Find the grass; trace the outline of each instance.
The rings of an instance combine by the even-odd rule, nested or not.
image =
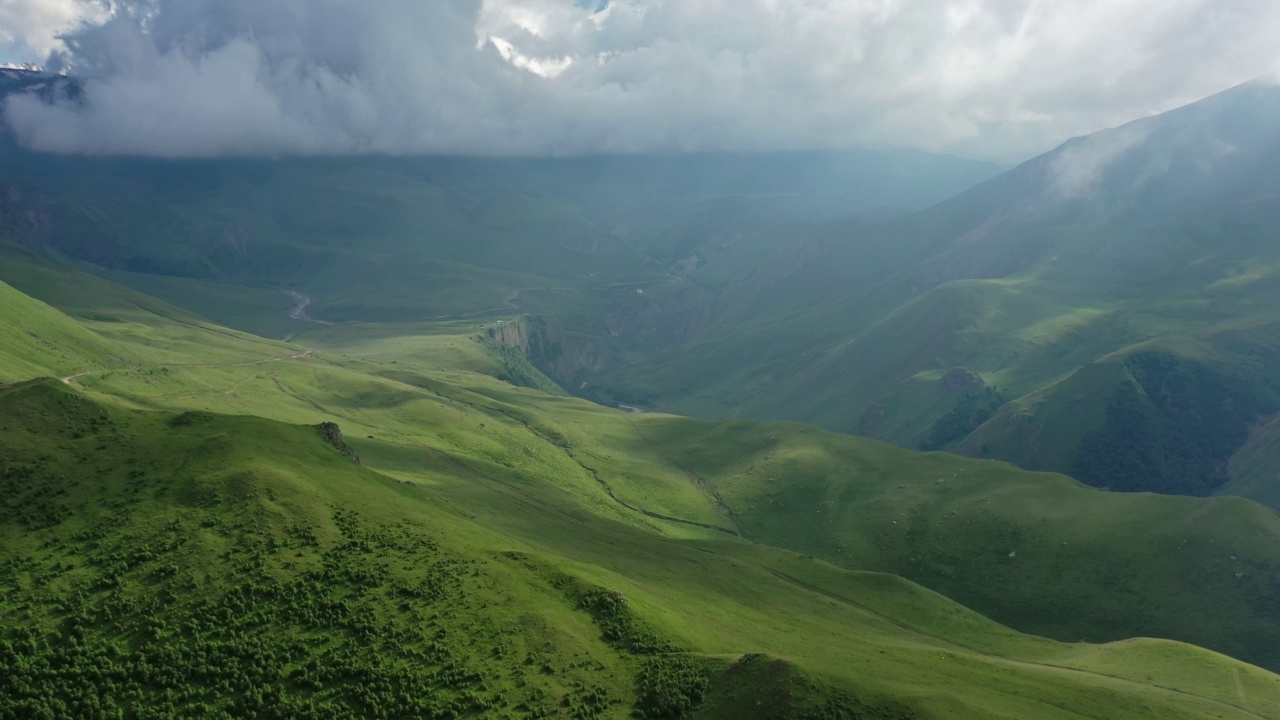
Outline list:
[[[20,314],[36,312],[28,300],[38,297],[77,321],[82,332],[87,329],[97,338],[94,342],[112,347],[111,352],[122,360],[115,366],[156,368],[173,365],[220,365],[255,361],[288,355],[298,351],[296,347],[220,326],[196,315],[104,279],[72,269],[17,245],[0,241],[0,280],[19,292],[9,295],[11,331],[15,334],[41,332],[44,327],[65,327],[66,318],[25,318]],[[72,369],[76,372],[103,369],[101,362],[87,361]]]
[[[1280,472],[1280,430],[1273,418],[1256,426],[1247,443],[1232,457],[1228,471],[1232,480],[1220,490],[1220,494],[1229,494],[1252,498],[1271,507],[1280,507],[1280,489],[1274,481]]]
[[[764,310],[735,322],[710,327],[688,344],[623,366],[601,381],[604,395],[632,393],[650,398],[649,405],[705,418],[740,416],[767,419],[798,419],[920,449],[937,421],[959,401],[955,390],[936,380],[954,368],[964,368],[1000,390],[1012,402],[954,445],[954,451],[977,457],[1001,458],[1030,469],[1075,473],[1090,451],[1085,439],[1107,427],[1108,409],[1122,385],[1124,359],[1145,352],[1169,353],[1203,369],[1205,376],[1238,378],[1260,399],[1273,395],[1278,381],[1266,364],[1276,294],[1264,276],[1250,283],[1230,283],[1116,297],[1086,282],[1064,283],[1060,272],[1046,270],[1034,276],[943,282],[912,296],[886,279],[882,292],[896,289],[897,295],[878,299],[874,289],[860,291],[861,306],[851,305],[853,295]],[[1275,506],[1276,499],[1264,480],[1231,483],[1233,491]],[[1240,469],[1256,465],[1243,460],[1231,463],[1231,450],[1213,464]],[[1224,479],[1201,478],[1201,485],[1220,486]],[[1125,468],[1108,464],[1103,474],[1120,474]],[[1141,489],[1164,490],[1157,484],[1145,484]]]
[[[196,314],[225,326],[233,326],[262,337],[283,338],[311,328],[312,324],[290,318],[288,311],[296,304],[288,295],[277,289],[218,283],[188,278],[176,278],[159,275],[113,271],[98,271],[107,279]]]
[[[46,373],[69,374],[91,368],[102,368],[122,365],[126,360],[117,354],[119,349],[52,307],[31,299],[0,281],[0,306],[6,309],[0,320],[0,332],[6,340],[0,351],[0,382],[22,379]]]
[[[698,476],[723,499],[744,534],[767,544],[786,547],[848,567],[890,571],[935,589],[1018,629],[1064,639],[1111,640],[1138,635],[1184,639],[1273,667],[1280,661],[1274,650],[1278,627],[1270,611],[1280,600],[1275,556],[1280,547],[1280,522],[1272,511],[1236,497],[1205,500],[1153,495],[1098,492],[1062,476],[1029,474],[1000,463],[961,460],[942,454],[910,455],[893,448],[795,426],[685,424],[639,426],[665,457]]]
[[[1073,616],[1017,612],[1018,606],[1039,607],[1073,593],[1051,573],[988,581],[993,554],[972,567],[951,557],[922,564],[919,547],[906,554],[871,550],[876,543],[867,518],[849,520],[826,535],[799,537],[767,529],[791,515],[773,507],[761,528],[743,524],[764,505],[764,490],[723,489],[716,485],[717,473],[676,460],[665,439],[653,448],[636,444],[656,416],[623,417],[572,399],[555,400],[493,380],[503,367],[466,333],[473,329],[464,322],[410,335],[410,328],[346,326],[322,329],[317,337],[333,350],[316,356],[261,363],[126,369],[81,379],[86,386],[141,407],[255,415],[311,424],[333,417],[350,429],[366,459],[400,478],[412,479],[415,465],[442,449],[531,482],[547,482],[590,499],[602,511],[633,521],[683,534],[738,533],[854,566],[894,571],[927,583],[1019,627],[1064,638],[1111,639],[1141,634],[1181,637],[1256,659],[1269,634],[1252,632],[1255,641],[1228,637],[1224,628],[1191,631],[1188,608],[1170,607],[1166,613],[1126,614],[1102,597],[1079,597]],[[793,489],[797,497],[835,498],[821,501],[794,501],[794,519],[812,533],[832,523],[814,523],[812,513],[847,505],[868,511],[871,505],[841,501],[847,490],[807,488],[805,477],[836,477],[855,459],[889,451],[839,436],[824,436],[823,447],[796,457],[771,480]],[[918,455],[890,453],[874,472],[881,489],[907,474],[930,481],[955,469],[910,470]],[[1013,531],[1029,522],[1022,501],[1007,500],[985,519],[979,536]],[[1128,497],[1078,491],[1080,499],[1067,503],[1083,516],[1097,515],[1090,502],[1122,503]],[[1124,557],[1125,540],[1104,540],[1114,558],[1098,565],[1142,566],[1146,557]],[[1000,468],[989,483],[1024,483],[1028,493],[1041,491],[1041,481]],[[727,454],[754,459],[740,449],[762,445],[761,429],[727,443]],[[1160,562],[1148,583],[1153,589],[1173,581],[1175,564]],[[1223,598],[1204,597],[1204,616],[1211,617],[1232,604]],[[1223,628],[1266,627],[1238,607],[1239,615]],[[845,558],[831,548],[859,542],[865,551]],[[950,511],[946,506],[928,509],[925,519],[934,524]],[[690,426],[667,420],[677,435],[694,433]],[[1122,535],[1140,532],[1141,522],[1131,528],[1112,528]],[[903,501],[896,513],[922,512]],[[809,436],[786,431],[800,446]],[[1009,586],[1017,586],[1026,596],[1009,595]],[[683,519],[674,530],[663,518]],[[1152,595],[1158,591],[1140,587],[1135,594]],[[1101,578],[1078,586],[1093,589]]]
[[[70,664],[65,672],[96,689],[110,676],[137,694],[108,697],[127,713],[168,703],[177,711],[215,716],[278,701],[302,717],[411,712],[467,715],[622,717],[658,704],[653,684],[681,696],[680,672],[705,672],[706,716],[715,718],[732,699],[766,694],[770,713],[835,717],[857,709],[872,717],[1261,717],[1280,708],[1276,676],[1204,651],[1146,640],[1093,649],[1020,636],[899,578],[873,573],[852,573],[815,560],[731,539],[679,540],[598,514],[571,493],[470,473],[407,486],[356,465],[329,446],[315,429],[250,418],[128,411],[98,405],[53,382],[9,388],[0,399],[6,417],[26,420],[3,430],[11,462],[25,469],[6,506],[4,615],[15,651]],[[90,705],[84,692],[32,692],[6,693],[10,709],[63,704],[72,714]],[[167,657],[194,656],[157,676],[140,659]],[[276,606],[297,591],[308,593],[294,615],[278,614]],[[41,687],[53,678],[35,669],[5,676]],[[70,633],[82,639],[71,653],[41,643]],[[201,625],[198,618],[236,611],[226,627]],[[280,695],[255,696],[255,677]],[[653,662],[675,663],[661,680]],[[52,436],[60,437],[59,452],[48,453]]]
[[[6,674],[3,712],[39,717],[38,709],[53,709],[53,716],[103,717],[118,709],[133,717],[168,710],[184,716],[226,717],[265,712],[301,717],[377,716],[386,713],[450,717],[525,709],[520,715],[569,711],[590,718],[631,698],[631,659],[610,649],[589,617],[554,587],[544,586],[475,541],[481,532],[343,457],[314,430],[247,418],[146,413],[104,409],[49,383],[6,390],[5,416],[24,418],[23,428],[6,427],[5,447],[21,473],[10,473],[5,521],[5,637],[19,648]],[[81,639],[70,652],[42,646],[47,640],[72,636]],[[54,658],[66,668],[55,676],[34,663]],[[51,456],[45,444],[55,432],[69,442]],[[147,666],[159,662],[170,666],[160,675]]]
[[[796,425],[697,422],[663,415],[630,415],[500,381],[503,364],[474,339],[474,324],[318,327],[289,344],[260,340],[154,306],[111,321],[70,318],[12,292],[2,315],[64,328],[130,359],[116,368],[94,367],[92,354],[72,356],[94,372],[73,382],[26,382],[0,390],[0,442],[7,466],[0,610],[10,669],[63,662],[89,689],[124,683],[128,693],[103,692],[128,713],[172,712],[210,717],[274,703],[300,717],[401,714],[615,717],[685,706],[689,717],[842,717],[1268,717],[1280,713],[1280,678],[1262,669],[1179,643],[1135,639],[1106,645],[1064,643],[1011,631],[934,592],[941,591],[1012,625],[1074,641],[1152,634],[1188,639],[1270,665],[1275,644],[1265,609],[1280,552],[1274,515],[1245,501],[1116,496],[1004,465],[910,452]],[[31,284],[53,298],[124,309],[134,295],[111,284],[79,286],[70,274]],[[6,692],[20,716],[45,702],[60,716],[92,717],[87,693]],[[315,427],[336,420],[363,464],[346,459]],[[62,372],[35,354],[5,380]],[[1243,582],[1217,577],[1228,551],[1249,567]],[[146,670],[174,657],[210,658],[211,665],[180,661],[167,676]],[[23,670],[23,688],[52,688],[53,676]],[[959,539],[947,530],[955,511],[971,523]],[[224,628],[200,623],[203,617],[236,617]],[[279,687],[279,696],[255,696],[252,687]]]

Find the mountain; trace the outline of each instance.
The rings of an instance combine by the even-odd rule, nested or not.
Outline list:
[[[901,444],[1009,460],[1028,468],[1068,472],[1092,484],[1117,489],[1209,494],[1232,483],[1230,458],[1248,441],[1252,427],[1278,411],[1274,319],[1280,296],[1273,275],[1280,257],[1273,231],[1280,226],[1280,186],[1272,169],[1280,153],[1280,89],[1252,83],[1169,113],[1074,141],[932,208],[890,223],[834,225],[805,259],[754,282],[736,308],[684,346],[660,352],[601,381],[669,408],[706,416],[738,416],[804,420]]]
[[[10,65],[0,66],[0,111],[7,96],[23,94],[34,95],[48,101],[55,99],[74,98],[79,97],[80,87],[74,79],[63,75],[46,71],[35,65]],[[12,144],[7,123],[0,123],[0,141]]]
[[[77,358],[85,371],[64,381],[35,379],[67,358],[34,354],[28,368],[0,366],[0,447],[5,448],[0,541],[0,706],[8,716],[96,717],[170,715],[297,717],[403,716],[732,717],[1117,717],[1132,718],[1267,717],[1280,712],[1280,679],[1268,671],[1175,641],[1130,639],[1103,645],[1080,643],[1169,631],[1275,667],[1273,613],[1280,527],[1274,514],[1249,501],[1112,494],[996,463],[909,451],[799,425],[696,421],[654,414],[637,416],[499,381],[502,362],[473,323],[439,323],[375,335],[367,325],[312,326],[289,345],[255,338],[168,310],[132,290],[11,250],[0,271],[63,307],[103,306],[104,313],[76,318],[6,286],[0,297],[0,335],[30,334],[72,352],[71,332],[110,348],[123,364],[102,366],[92,348]],[[916,574],[1044,632],[1070,637],[1069,645],[1012,631],[893,573]]]

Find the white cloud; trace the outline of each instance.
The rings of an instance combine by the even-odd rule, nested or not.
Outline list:
[[[1135,123],[1078,139],[1069,144],[1053,157],[1049,167],[1050,189],[1058,199],[1078,198],[1089,194],[1102,179],[1107,169],[1124,157],[1129,151],[1143,143],[1152,129],[1145,124]],[[1149,177],[1157,176],[1160,172],[1152,172]],[[1144,176],[1140,182],[1150,178]]]
[[[502,38],[495,36],[491,36],[486,40],[494,46],[502,58],[518,68],[524,69],[546,78],[553,78],[559,75],[575,61],[571,57],[551,58],[531,58],[521,52],[511,43]]]
[[[116,20],[73,34],[67,61],[87,79],[84,105],[48,107],[26,98],[7,103],[8,121],[28,144],[46,150],[184,155],[343,152],[560,153],[812,148],[895,145],[1010,159],[1046,149],[1063,139],[1175,107],[1280,67],[1280,4],[1270,0],[789,0],[614,0],[606,4],[566,0],[125,0]]]
[[[65,49],[58,36],[77,28],[81,22],[102,23],[108,16],[108,10],[102,3],[83,0],[0,0],[0,55],[12,56],[13,60],[20,60],[33,63],[42,61],[52,52]]]

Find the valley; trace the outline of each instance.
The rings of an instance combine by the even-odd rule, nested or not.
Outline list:
[[[67,713],[92,717],[92,695],[52,695],[44,663],[56,663],[92,691],[110,678],[130,689],[121,708],[128,714],[162,701],[198,714],[268,708],[298,717],[337,717],[378,707],[391,712],[524,717],[539,712],[611,717],[688,703],[690,716],[1026,717],[1116,717],[1268,717],[1280,705],[1280,678],[1210,651],[1134,635],[1182,638],[1273,668],[1280,536],[1280,520],[1252,502],[1103,493],[1059,476],[1031,474],[1003,464],[918,454],[801,425],[701,422],[659,414],[634,415],[498,380],[525,356],[502,356],[472,320],[400,328],[303,324],[289,345],[219,328],[129,290],[71,269],[9,254],[5,273],[65,310],[92,305],[117,314],[77,320],[12,289],[5,297],[6,338],[33,329],[49,370],[7,366],[0,395],[7,468],[4,583],[24,599],[3,605],[7,625],[21,617],[28,634],[5,641],[11,712],[61,702]],[[162,678],[146,668],[173,653],[210,658],[253,657],[253,675],[228,677],[182,662]],[[942,592],[1006,623],[1059,641],[1010,631],[924,587]],[[302,605],[287,599],[316,581],[328,588]],[[200,625],[198,618],[232,611],[244,617],[232,624]],[[73,654],[53,649],[69,632],[82,639]],[[187,598],[159,617],[154,604],[161,597]],[[22,378],[66,372],[72,384]],[[1142,613],[1126,612],[1125,597],[1144,597]],[[271,645],[239,639],[268,629]],[[342,665],[314,664],[321,655],[346,657]],[[315,429],[336,422],[340,438]]]
[[[1270,320],[1277,311],[1273,280],[1274,177],[1265,170],[1277,146],[1269,124],[1280,108],[1275,88],[1255,82],[1170,113],[1073,142],[919,212],[856,214],[879,201],[869,184],[887,158],[851,156],[839,170],[848,183],[844,209],[822,185],[832,167],[804,172],[804,157],[735,160],[764,179],[747,181],[725,173],[727,158],[465,162],[458,160],[311,160],[272,165],[246,161],[198,162],[179,171],[151,160],[71,160],[41,163],[18,148],[5,149],[11,233],[89,264],[83,268],[236,328],[273,337],[291,336],[271,287],[315,300],[295,312],[327,322],[389,325],[527,316],[510,344],[567,391],[604,404],[664,410],[707,419],[734,417],[807,422],[912,448],[1007,460],[1025,468],[1067,473],[1099,487],[1211,495],[1231,486],[1266,503],[1274,496],[1232,473],[1248,427],[1280,410],[1277,377],[1257,360],[1274,352]],[[1195,430],[1156,402],[1125,408],[1127,394],[1149,392],[1132,370],[1149,353],[1159,353],[1195,380],[1181,392],[1249,396],[1219,444],[1201,449],[1186,477],[1134,473],[1094,451],[1121,440],[1107,420],[1135,412],[1146,418],[1149,454]],[[1100,160],[1087,186],[1065,187],[1067,168],[1097,154]],[[919,159],[935,176],[959,171],[951,159]],[[1209,137],[1255,151],[1214,155]],[[125,178],[106,195],[105,177]]]

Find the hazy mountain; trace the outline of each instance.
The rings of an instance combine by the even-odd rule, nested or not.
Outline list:
[[[116,278],[202,308],[227,324],[250,322],[147,276],[178,276],[261,287],[293,286],[313,297],[312,313],[331,321],[399,321],[525,311],[547,318],[536,361],[568,388],[597,399],[694,413],[804,420],[917,448],[946,448],[1069,473],[1108,487],[1206,493],[1225,486],[1227,459],[1246,442],[1249,426],[1273,410],[1275,380],[1263,359],[1269,357],[1280,210],[1276,174],[1280,89],[1258,82],[1177,110],[1068,143],[931,207],[901,217],[882,208],[917,206],[994,172],[991,166],[917,153],[789,154],[505,160],[355,158],[197,161],[52,158],[6,147],[4,216],[13,232],[100,267],[130,273]],[[1133,374],[1137,365],[1192,375],[1193,409],[1177,410],[1178,399],[1140,404],[1150,454],[1193,448],[1189,457],[1125,469],[1099,457],[1120,437],[1125,398],[1148,397],[1152,389]],[[1187,440],[1210,415],[1217,429],[1199,445]],[[1197,402],[1234,408],[1218,416]]]
[[[1119,488],[1205,493],[1223,486],[1227,459],[1247,440],[1250,425],[1277,409],[1273,313],[1280,302],[1280,246],[1273,240],[1280,223],[1280,130],[1280,88],[1253,83],[1172,112],[1068,143],[947,201],[904,219],[876,226],[833,226],[825,243],[811,243],[811,256],[750,287],[750,310],[641,368],[630,368],[617,379],[683,411],[811,420],[836,429],[864,433],[913,447],[941,447],[1012,460],[1028,467],[1074,472],[1091,483]],[[1097,456],[1116,444],[1147,447],[1139,469]]]
[[[33,94],[48,100],[58,97],[73,97],[80,91],[74,80],[62,75],[46,71],[36,66],[0,66],[0,105],[8,95],[23,93]],[[7,124],[0,123],[0,136],[7,136],[9,129]]]

